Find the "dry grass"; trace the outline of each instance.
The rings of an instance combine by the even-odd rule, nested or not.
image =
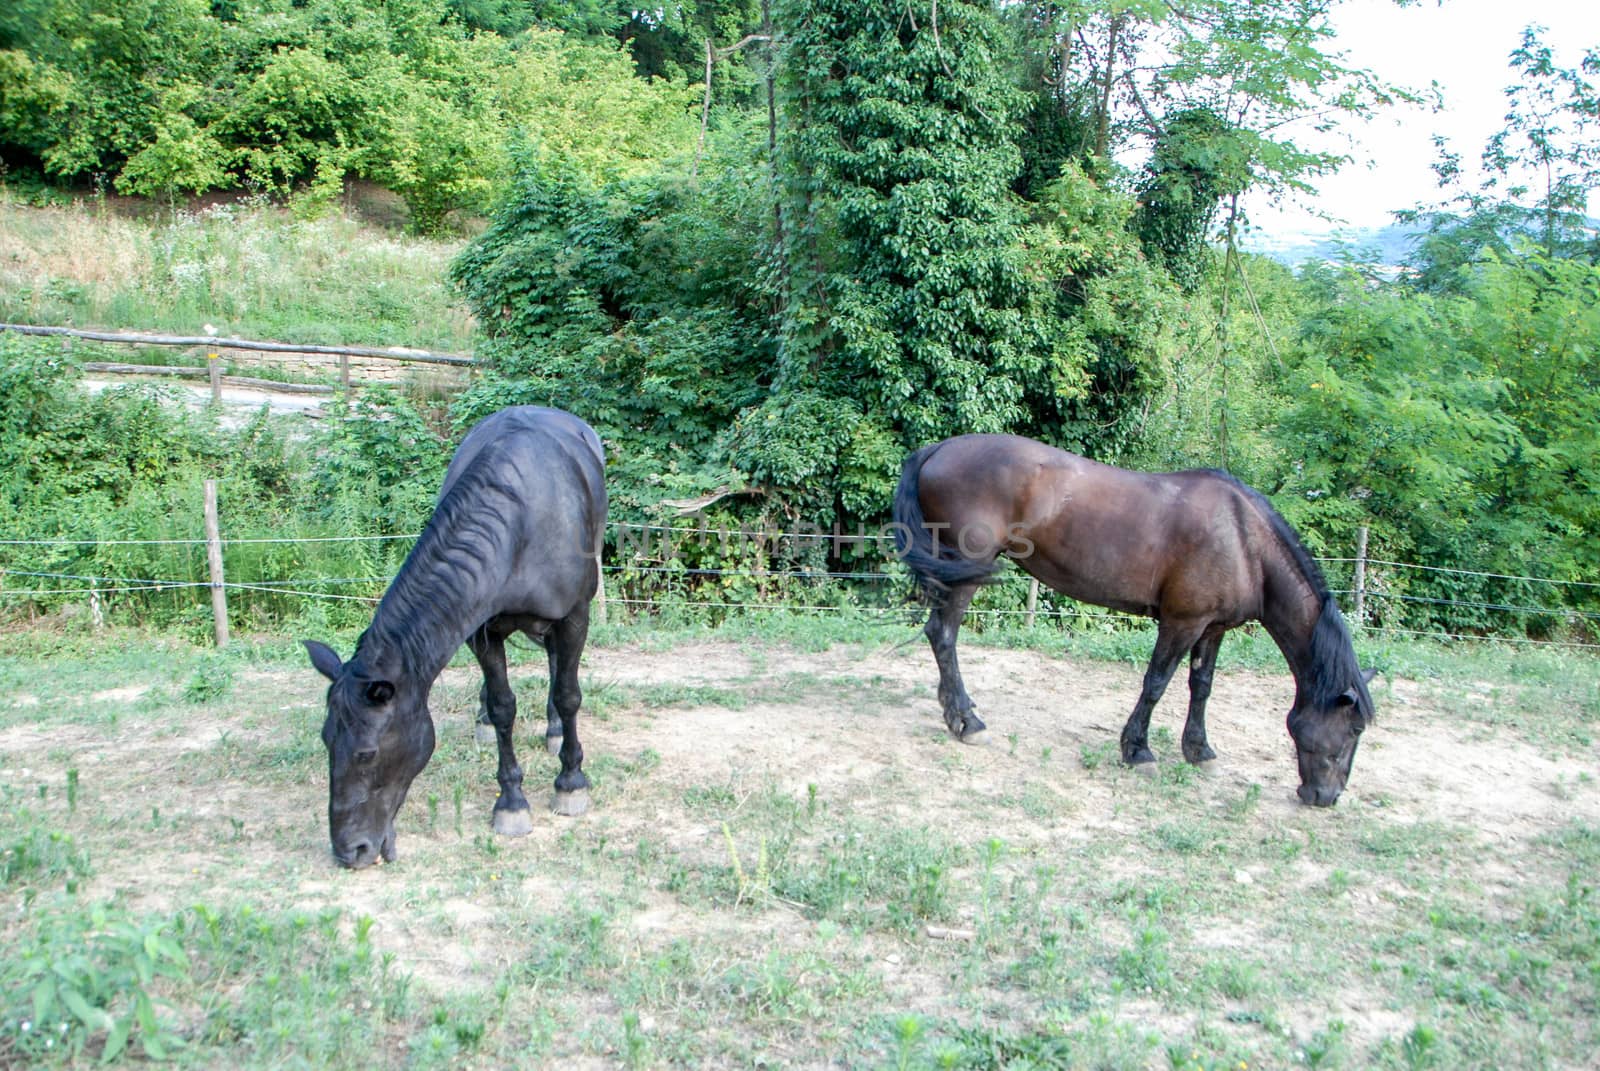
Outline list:
[[[253,993],[284,970],[296,924],[319,963],[349,962],[343,997],[286,992],[274,1013],[239,1011],[222,1026],[199,988],[171,988],[172,1032],[188,1039],[179,1061],[265,1067],[303,1059],[335,1066],[502,1066],[511,1061],[583,1067],[1580,1067],[1593,1050],[1600,915],[1591,887],[1600,855],[1600,799],[1593,744],[1540,748],[1520,733],[1463,723],[1434,690],[1392,677],[1379,687],[1382,720],[1363,745],[1350,794],[1331,812],[1300,807],[1282,716],[1291,687],[1285,675],[1232,669],[1220,676],[1210,718],[1221,762],[1207,775],[1173,761],[1176,702],[1157,711],[1162,774],[1143,778],[1113,762],[1115,733],[1138,685],[1138,667],[973,646],[963,652],[970,685],[993,729],[980,747],[951,743],[937,720],[928,653],[891,627],[864,646],[696,638],[641,627],[617,631],[586,658],[584,734],[595,808],[577,821],[537,814],[532,835],[509,841],[489,835],[493,756],[472,742],[475,673],[451,668],[432,693],[440,747],[400,816],[400,863],[354,874],[333,867],[326,848],[320,683],[287,644],[213,657],[173,644],[41,640],[0,676],[0,785],[38,827],[64,831],[93,864],[82,879],[64,861],[15,887],[35,906],[0,923],[4,945],[16,949],[98,902],[185,936],[195,978]],[[192,920],[197,905],[226,920],[257,918],[222,967]],[[542,659],[534,651],[516,672],[524,712],[542,710]],[[523,724],[529,787],[541,790],[555,770]],[[74,808],[64,798],[70,770],[80,784]]]

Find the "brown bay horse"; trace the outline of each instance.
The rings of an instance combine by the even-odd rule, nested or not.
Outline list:
[[[1131,766],[1155,761],[1147,739],[1151,713],[1185,654],[1191,656],[1189,709],[1182,739],[1183,755],[1194,764],[1216,758],[1206,739],[1204,714],[1223,633],[1249,621],[1259,621],[1281,650],[1297,686],[1287,725],[1298,752],[1301,800],[1321,807],[1334,804],[1347,783],[1360,734],[1374,718],[1368,672],[1360,668],[1344,621],[1319,569],[1290,527],[1262,496],[1225,473],[1206,470],[1156,474],[1117,469],[1022,437],[968,434],[925,447],[906,458],[893,506],[896,547],[934,605],[925,629],[939,668],[939,700],[949,732],[964,740],[985,729],[963,684],[956,655],[957,629],[980,584],[991,578],[1003,553],[1046,586],[1076,600],[1153,618],[1158,624],[1157,639],[1138,700],[1121,734],[1122,759]]]

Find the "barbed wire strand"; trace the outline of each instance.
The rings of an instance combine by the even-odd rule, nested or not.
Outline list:
[[[779,532],[756,528],[675,527],[666,525],[649,525],[630,522],[611,522],[607,527],[616,530],[651,531],[678,534],[711,534],[727,539],[738,537],[759,537],[765,540],[825,540],[851,543],[889,541],[892,536],[865,532]],[[1600,582],[1555,579],[1369,558],[1366,565],[1440,573],[1478,578],[1542,584],[1565,587],[1600,588]],[[0,546],[204,546],[208,541],[202,538],[145,540],[86,538],[82,539],[50,538],[46,539],[0,539]],[[418,534],[306,537],[244,537],[219,540],[224,547],[238,545],[305,544],[415,540]],[[1354,564],[1362,559],[1330,556],[1313,558],[1321,564]]]

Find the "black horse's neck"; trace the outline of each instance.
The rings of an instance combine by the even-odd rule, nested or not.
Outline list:
[[[357,653],[373,668],[380,666],[404,679],[430,685],[468,636],[492,614],[491,602],[496,594],[487,582],[483,562],[491,559],[494,545],[507,539],[506,527],[491,513],[468,517],[457,515],[442,502],[380,602],[372,622],[358,644]]]

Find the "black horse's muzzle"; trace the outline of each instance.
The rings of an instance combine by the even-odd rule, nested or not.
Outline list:
[[[1298,798],[1305,804],[1320,807],[1331,807],[1337,802],[1342,792],[1342,787],[1313,786],[1302,784],[1297,790]]]

